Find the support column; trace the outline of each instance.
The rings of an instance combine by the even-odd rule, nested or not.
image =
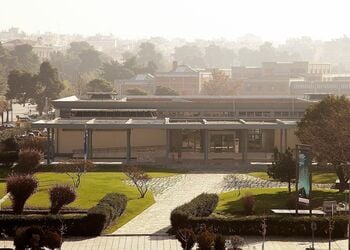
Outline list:
[[[203,149],[204,155],[204,160],[208,160],[209,150],[209,140],[208,131],[209,130],[205,129],[203,134],[204,136],[204,151]]]
[[[55,130],[56,129],[52,128],[51,133],[51,141],[50,146],[51,150],[50,151],[50,155],[51,161],[54,161],[55,151]]]
[[[284,152],[283,147],[283,129],[280,129],[280,149],[279,150],[281,153]]]
[[[166,154],[165,156],[167,161],[169,159],[170,149],[170,130],[168,129],[166,129]]]
[[[126,160],[129,162],[131,159],[131,129],[127,129],[127,145]]]
[[[93,157],[92,139],[92,129],[88,129],[88,142],[87,151],[88,149],[87,157],[88,159],[92,159]]]
[[[287,139],[288,135],[287,134],[287,129],[284,129],[284,151],[286,151],[288,147]]]
[[[56,152],[58,155],[60,152],[60,142],[59,140],[60,136],[60,132],[59,134],[60,129],[58,127],[56,130],[55,146]]]
[[[244,165],[246,165],[248,161],[248,131],[247,129],[243,129],[241,133],[242,135],[242,161]]]
[[[51,135],[51,129],[49,128],[47,128],[47,165],[49,165],[51,163],[50,158],[50,153],[51,137],[50,139]]]

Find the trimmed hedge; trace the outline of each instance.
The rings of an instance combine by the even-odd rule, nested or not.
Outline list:
[[[306,236],[311,235],[311,222],[314,221],[317,228],[315,232],[315,236],[320,237],[328,237],[329,217],[290,216],[270,215],[265,217],[259,216],[233,217],[208,217],[216,208],[218,201],[218,196],[214,194],[207,194],[203,193],[187,203],[174,209],[171,214],[171,222],[172,228],[171,232],[175,232],[181,228],[189,228],[195,231],[201,228],[203,224],[214,233],[226,235],[261,235],[261,229],[262,219],[265,218],[267,226],[267,236]],[[334,216],[334,228],[332,232],[332,237],[337,238],[341,238],[346,237],[348,218],[347,216]]]
[[[3,164],[5,166],[12,166],[16,161],[17,163],[18,157],[18,152],[16,151],[3,151],[5,152],[0,152],[0,164]]]
[[[86,235],[99,235],[105,229],[117,218],[121,216],[125,209],[127,204],[127,198],[124,194],[114,193],[109,193],[104,196],[99,202],[96,206],[89,209],[87,215],[84,227],[87,229]]]
[[[170,219],[172,227],[175,229],[181,228],[186,226],[189,219],[196,217],[205,217],[210,215],[215,209],[218,203],[218,195],[212,194],[203,193],[193,199],[189,202],[182,205],[174,209],[171,213]]]
[[[41,226],[54,229],[60,229],[64,224],[65,230],[65,235],[74,236],[80,236],[81,226],[85,221],[87,216],[82,214],[77,215],[60,215],[62,216],[56,215],[0,215],[0,230],[10,236],[14,236],[17,228],[23,227],[36,226]]]
[[[43,226],[47,228],[59,229],[63,225],[65,229],[64,234],[70,236],[97,236],[101,234],[105,228],[106,228],[110,225],[112,221],[119,217],[125,210],[127,203],[127,199],[125,195],[116,193],[110,193],[101,199],[97,205],[88,210],[87,214],[76,214],[54,215],[0,215],[0,231],[5,232],[7,235],[14,236],[16,228],[20,227],[35,226]]]
[[[311,235],[311,221],[315,222],[317,226],[315,233],[315,236],[320,237],[328,237],[328,226],[329,224],[328,217],[308,217],[286,216],[280,216],[272,215],[270,216],[266,216],[267,232],[267,236],[306,236]],[[200,227],[200,225],[205,224],[207,228],[211,228],[214,232],[226,235],[261,235],[261,223],[263,217],[255,216],[250,216],[248,217],[229,217],[225,218],[205,217],[189,218],[186,225],[191,228],[196,229]],[[348,218],[345,216],[334,216],[335,224],[332,233],[332,237],[341,238],[346,237]]]

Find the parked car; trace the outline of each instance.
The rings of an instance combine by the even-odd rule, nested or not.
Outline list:
[[[17,116],[17,120],[20,122],[32,122],[33,120],[33,119],[26,115],[20,115],[22,116]]]
[[[15,128],[16,126],[14,124],[10,123],[5,123],[4,122],[3,127],[8,128]]]

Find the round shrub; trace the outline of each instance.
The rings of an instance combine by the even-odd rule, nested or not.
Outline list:
[[[6,167],[11,167],[18,159],[18,152],[16,151],[6,151],[4,152],[0,152],[0,164],[1,164]]]
[[[60,233],[53,231],[48,230],[44,232],[46,233],[45,234],[43,240],[43,246],[44,246],[50,249],[60,249],[60,248],[62,244],[62,237]]]
[[[6,188],[7,192],[11,194],[12,205],[13,211],[16,214],[22,214],[25,203],[30,196],[36,192],[38,185],[38,181],[34,176],[30,175],[24,175],[12,174],[7,177],[7,186]]]
[[[214,249],[217,250],[225,250],[226,248],[226,239],[223,235],[219,234],[218,233],[215,237],[214,244]]]
[[[20,151],[18,155],[18,171],[28,173],[32,173],[39,165],[43,155],[42,152],[35,149],[25,149]]]
[[[19,143],[20,150],[21,149],[28,149],[37,150],[42,152],[46,152],[47,150],[47,146],[48,142],[47,141],[47,137],[29,137],[22,139]]]
[[[253,214],[255,207],[255,198],[252,194],[248,193],[247,194],[246,193],[242,199],[242,202],[244,210],[244,212],[248,215],[249,215]]]
[[[55,214],[57,214],[61,209],[64,205],[67,205],[73,202],[76,198],[76,194],[75,189],[68,185],[56,185],[49,190],[50,201],[51,201],[50,213]]]
[[[182,228],[184,229],[179,229],[176,234],[176,239],[181,243],[181,247],[185,250],[192,250],[195,244],[196,236],[192,229]]]
[[[200,232],[197,236],[197,241],[199,249],[204,250],[211,250],[214,244],[215,238],[215,234],[208,231],[208,230],[204,230],[206,231]]]

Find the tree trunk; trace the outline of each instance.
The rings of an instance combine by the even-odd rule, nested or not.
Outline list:
[[[345,176],[344,170],[342,166],[338,165],[336,166],[335,167],[335,171],[339,180],[339,188],[338,186],[339,192],[344,192],[346,188],[347,182]]]
[[[288,190],[290,194],[291,192],[291,180],[289,180],[288,183]]]

